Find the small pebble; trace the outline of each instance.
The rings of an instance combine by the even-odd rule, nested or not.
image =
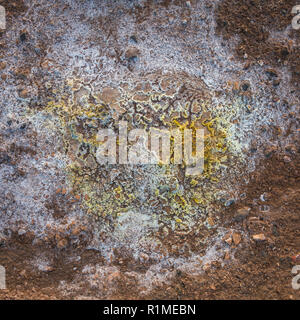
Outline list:
[[[253,239],[256,241],[265,241],[266,239],[265,235],[263,234],[255,234],[257,235],[253,235]]]

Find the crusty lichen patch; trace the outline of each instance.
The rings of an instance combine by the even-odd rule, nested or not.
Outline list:
[[[64,139],[64,148],[71,162],[67,169],[70,184],[75,193],[81,195],[82,205],[89,213],[113,226],[118,216],[125,212],[135,209],[146,212],[159,222],[161,226],[165,225],[176,230],[188,230],[191,226],[201,223],[206,219],[207,209],[218,196],[218,191],[222,190],[222,170],[227,167],[231,157],[237,153],[237,142],[231,140],[230,130],[231,120],[239,107],[225,106],[212,109],[210,93],[200,81],[189,78],[185,79],[183,75],[170,75],[166,76],[151,74],[132,85],[131,83],[122,83],[117,87],[92,88],[84,85],[77,79],[68,80],[62,94],[57,92],[55,101],[50,101],[44,111],[58,117]],[[128,121],[128,130],[135,128],[147,129],[154,127],[189,129],[204,129],[205,135],[204,164],[204,172],[197,176],[185,176],[185,165],[164,164],[156,165],[99,165],[96,160],[96,151],[99,144],[96,138],[99,129],[110,128],[118,132],[118,120]]]

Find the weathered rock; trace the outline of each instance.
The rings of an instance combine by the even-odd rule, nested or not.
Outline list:
[[[230,254],[228,250],[225,252],[224,258],[225,260],[229,260],[230,258]]]
[[[231,246],[232,244],[232,237],[231,236],[224,241]]]
[[[20,91],[19,94],[20,97],[25,99],[26,98],[28,97],[28,90],[26,89],[24,89]]]
[[[235,245],[239,245],[240,241],[241,243],[241,239],[242,239],[240,234],[236,232],[234,234],[233,232],[232,238]]]
[[[128,49],[127,50],[125,54],[125,58],[129,60],[130,59],[132,59],[138,56],[139,54],[139,50],[135,47],[131,47]]]
[[[290,157],[288,156],[284,156],[283,160],[284,160],[285,163],[288,163],[292,161]]]
[[[249,212],[250,214],[251,208],[249,207],[245,207],[238,209],[235,215],[234,220],[239,222],[244,220],[247,216],[248,218]]]
[[[223,241],[227,243],[227,244],[231,246],[232,242],[232,237],[231,233],[229,233],[225,235],[223,239]]]
[[[234,204],[235,202],[235,200],[234,199],[230,199],[225,202],[225,207],[228,207]]]
[[[6,62],[0,62],[0,70],[4,70],[6,67]]]
[[[292,257],[292,259],[295,263],[299,261],[300,261],[300,253],[297,254]]]
[[[254,237],[253,238],[254,240],[259,242],[260,241],[266,241],[267,240],[264,234],[256,234],[252,236]]]
[[[41,271],[44,272],[50,272],[54,271],[54,267],[46,265],[41,265],[37,268]]]

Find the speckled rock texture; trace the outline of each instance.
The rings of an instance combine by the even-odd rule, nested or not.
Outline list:
[[[0,0],[7,12],[7,28],[0,32],[0,79],[1,83],[0,112],[0,240],[4,248],[0,256],[5,262],[14,251],[27,258],[25,269],[16,271],[21,275],[18,294],[13,284],[5,294],[5,298],[31,297],[30,286],[36,287],[33,298],[46,298],[226,298],[226,292],[220,289],[216,294],[217,279],[209,281],[209,272],[215,268],[218,279],[226,279],[222,273],[231,268],[238,274],[237,265],[245,266],[241,274],[257,264],[255,250],[262,252],[263,261],[281,261],[284,249],[287,261],[283,273],[285,278],[292,264],[291,257],[299,252],[299,202],[296,195],[299,190],[299,33],[291,27],[291,10],[295,1],[270,1],[265,9],[262,1],[179,1],[142,1],[58,0],[54,2],[18,0],[8,4]],[[97,134],[100,129],[111,129],[117,133],[119,121],[127,121],[129,129],[165,128],[170,129],[204,129],[204,170],[201,175],[187,176],[185,164],[134,165],[98,164],[96,155],[99,144]],[[233,280],[228,295],[237,298],[274,298],[274,292],[268,288],[252,292],[252,281],[250,276],[247,293],[239,289],[238,280]],[[295,299],[299,296],[289,288],[278,293],[279,297]],[[194,287],[198,280],[206,289],[200,296]],[[288,213],[281,209],[286,192]],[[184,277],[185,285],[178,289],[178,277]],[[53,277],[52,284],[44,280],[45,275]]]

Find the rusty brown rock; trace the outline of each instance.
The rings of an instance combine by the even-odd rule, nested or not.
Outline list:
[[[265,235],[263,234],[255,234],[254,236],[253,234],[253,239],[256,241],[265,241],[266,239]]]
[[[28,90],[26,89],[24,89],[20,91],[19,94],[20,97],[25,99],[26,98],[28,97]]]
[[[241,239],[242,239],[240,234],[235,232],[234,234],[233,232],[232,238],[235,245],[239,245],[241,241]]]
[[[224,258],[225,260],[229,260],[230,258],[230,254],[228,250],[225,252]]]
[[[223,241],[227,243],[227,244],[231,246],[232,242],[232,238],[231,233],[228,233],[223,239]]]
[[[6,62],[0,62],[0,70],[4,70],[6,67]]]

